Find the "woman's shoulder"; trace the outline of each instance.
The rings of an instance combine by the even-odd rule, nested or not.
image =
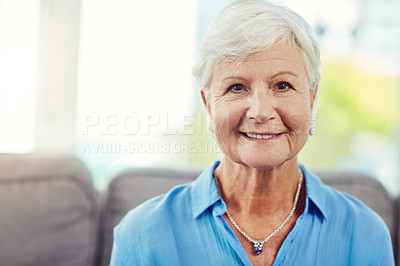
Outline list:
[[[190,197],[189,193],[192,182],[180,185],[179,185],[172,188],[169,192],[152,198],[142,203],[127,213],[117,227],[121,230],[128,230],[143,231],[147,228],[151,229],[158,225],[155,223],[165,222],[166,216],[173,216],[175,211],[186,209],[188,208],[176,208],[179,206],[187,205],[190,201]]]
[[[351,239],[351,242],[357,245],[362,245],[373,242],[375,243],[375,247],[380,246],[385,246],[390,245],[391,239],[389,230],[383,219],[373,210],[363,202],[350,194],[343,192],[331,186],[323,184],[325,193],[326,222],[326,226],[329,231],[337,233],[337,237],[344,239]]]
[[[368,223],[386,226],[385,224],[379,215],[373,210],[360,200],[353,196],[337,189],[324,183],[323,182],[320,177],[309,171],[302,165],[302,168],[306,175],[307,193],[311,200],[315,202],[324,214],[328,220],[333,219],[346,219],[348,222],[364,220],[363,224]]]
[[[114,234],[118,239],[118,235],[124,236],[135,235],[135,239],[141,236],[151,240],[151,236],[166,236],[175,228],[180,225],[187,225],[193,218],[193,212],[195,208],[201,200],[197,197],[199,193],[205,198],[209,198],[207,193],[211,192],[205,188],[210,187],[212,175],[213,166],[200,174],[194,181],[187,183],[175,186],[167,193],[153,198],[146,201],[135,208],[129,211],[114,230]]]
[[[383,219],[373,210],[364,203],[353,196],[329,186],[325,184],[326,190],[326,207],[328,211],[326,223],[326,232],[335,232],[335,237],[344,245],[341,247],[349,246],[349,250],[352,250],[350,259],[355,262],[364,260],[372,255],[375,257],[370,260],[376,260],[379,265],[392,265],[393,253],[391,238],[389,230]]]
[[[349,221],[353,220],[356,222],[363,221],[362,224],[366,224],[386,227],[386,226],[382,218],[373,210],[363,202],[354,196],[339,190],[331,186],[325,185],[326,191],[326,203],[327,209],[331,212],[329,216],[333,219],[336,217],[341,217],[345,218]]]
[[[307,193],[309,197],[317,206],[321,211],[326,219],[327,225],[336,227],[351,228],[351,232],[356,234],[372,230],[378,234],[383,235],[388,235],[388,230],[386,225],[382,218],[373,210],[360,200],[353,196],[337,189],[322,182],[320,178],[306,169],[303,165],[302,167],[306,175],[307,189]]]
[[[128,212],[114,229],[114,243],[115,249],[118,249],[118,254],[124,261],[135,262],[141,265],[154,265],[159,263],[153,262],[157,258],[153,258],[152,253],[156,243],[167,243],[173,238],[172,233],[176,224],[180,222],[185,222],[189,218],[191,208],[184,207],[190,202],[190,192],[191,183],[187,183],[173,188],[167,193],[162,195],[157,196],[146,201]]]

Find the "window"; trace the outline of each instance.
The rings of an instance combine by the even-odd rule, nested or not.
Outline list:
[[[17,153],[32,152],[34,145],[35,94],[37,79],[37,57],[39,34],[39,1],[8,0],[0,1],[0,114],[0,122],[1,126],[0,141],[0,152],[5,153]]]

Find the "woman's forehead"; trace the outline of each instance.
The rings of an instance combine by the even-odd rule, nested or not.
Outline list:
[[[277,73],[284,72],[292,73],[297,76],[298,75],[306,74],[306,68],[304,59],[298,48],[292,45],[279,43],[263,51],[255,53],[239,61],[222,61],[215,65],[213,72],[213,77],[218,78],[224,78],[227,76],[237,75],[254,74],[258,73],[274,75]]]

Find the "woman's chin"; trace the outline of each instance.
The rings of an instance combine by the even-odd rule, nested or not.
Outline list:
[[[243,158],[240,160],[236,160],[235,162],[244,166],[255,169],[260,170],[267,170],[272,169],[279,166],[283,164],[286,160],[285,160],[281,158],[254,158],[254,155],[253,158]]]

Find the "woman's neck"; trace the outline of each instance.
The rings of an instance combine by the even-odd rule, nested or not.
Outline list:
[[[228,207],[230,212],[249,217],[255,216],[259,218],[267,216],[271,218],[284,216],[293,206],[293,202],[300,176],[298,166],[297,157],[279,166],[269,169],[259,170],[235,163],[224,157],[214,174],[221,189],[222,196]]]

